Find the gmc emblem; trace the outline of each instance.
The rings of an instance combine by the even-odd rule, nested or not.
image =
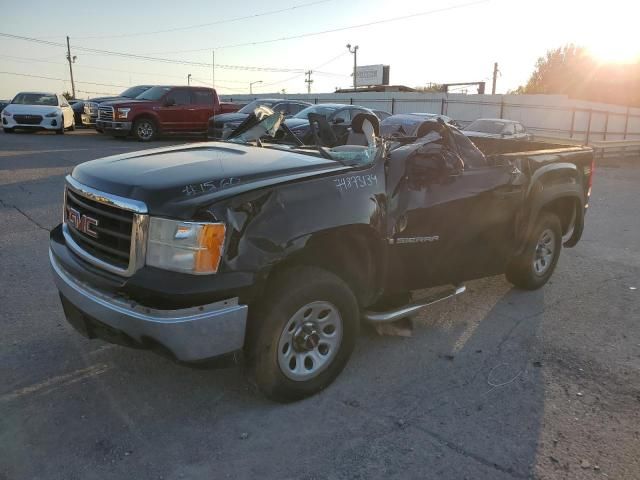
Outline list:
[[[98,220],[88,216],[80,213],[79,211],[71,207],[67,207],[67,220],[73,227],[81,232],[86,234],[92,237],[97,238],[98,234],[95,229],[98,225]]]

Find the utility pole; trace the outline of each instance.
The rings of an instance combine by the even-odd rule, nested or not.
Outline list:
[[[215,50],[212,50],[212,88],[216,89],[215,88]]]
[[[492,95],[495,95],[496,93],[496,87],[497,77],[499,72],[498,68],[498,64],[496,61],[494,64],[493,76],[492,91]]]
[[[307,93],[310,94],[311,92],[311,85],[313,82],[312,78],[311,80],[311,74],[314,73],[310,70],[308,70],[305,74],[307,78],[305,79],[305,83],[307,83]]]
[[[353,75],[353,86],[354,90],[357,88],[356,83],[357,57],[357,52],[359,48],[358,44],[354,46],[352,50],[351,45],[352,44],[347,44],[346,46],[350,53],[354,54]]]
[[[188,86],[190,86],[190,79],[192,75],[193,74],[188,74],[187,78]]]
[[[67,47],[67,58],[69,65],[70,75],[72,90],[72,96],[74,99],[76,98],[75,85],[74,81],[72,65],[75,61],[77,57],[76,56],[72,57],[71,55],[70,48],[70,41],[69,36],[66,37]]]

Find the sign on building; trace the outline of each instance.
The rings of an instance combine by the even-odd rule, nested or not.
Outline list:
[[[380,64],[376,65],[360,66],[356,67],[356,86],[364,86],[387,85],[389,84],[389,66]]]

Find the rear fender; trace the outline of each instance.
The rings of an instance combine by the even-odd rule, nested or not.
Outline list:
[[[584,208],[585,202],[584,189],[580,181],[581,177],[575,164],[569,163],[557,163],[542,167],[534,172],[528,191],[527,200],[520,224],[517,229],[518,247],[516,254],[521,253],[535,226],[542,211],[552,211],[559,216],[563,225],[563,233],[568,235],[564,242],[564,246],[569,247],[575,246],[581,237],[584,226]]]

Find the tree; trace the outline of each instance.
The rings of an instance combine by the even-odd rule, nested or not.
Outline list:
[[[587,49],[583,47],[571,44],[547,51],[546,55],[538,59],[533,72],[526,85],[520,87],[513,92],[519,94],[565,94],[572,98],[609,103],[616,103],[630,105],[640,105],[640,63],[632,64],[614,64],[600,63],[590,55]]]
[[[440,92],[444,92],[446,90],[445,89],[444,85],[440,84],[432,83],[430,83],[426,86],[420,87],[415,87],[415,90],[419,92],[432,93]]]
[[[68,100],[72,100],[73,98],[72,94],[69,92],[67,91],[62,94],[64,98],[66,98]]]

